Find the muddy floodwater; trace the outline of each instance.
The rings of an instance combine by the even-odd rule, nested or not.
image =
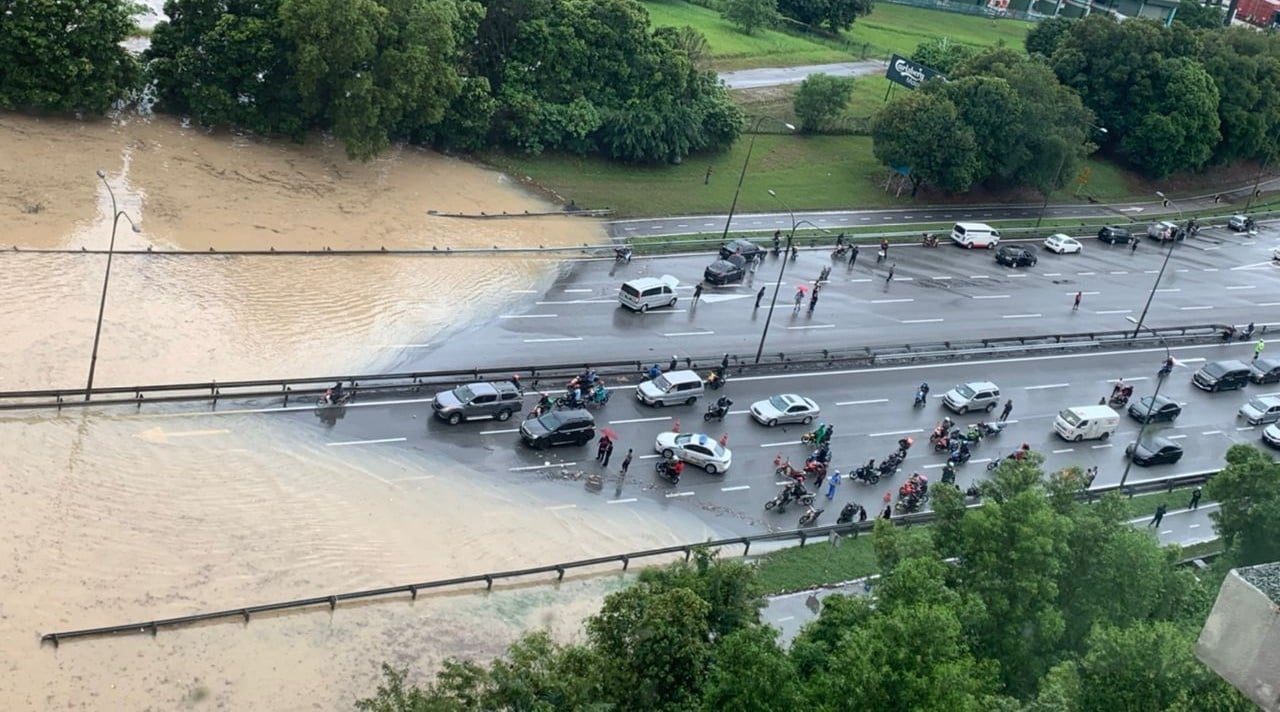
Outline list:
[[[620,579],[613,576],[476,595],[434,597],[256,618],[251,624],[219,623],[139,636],[39,646],[40,633],[504,569],[703,538],[707,533],[698,522],[636,508],[621,518],[547,509],[527,493],[504,491],[484,474],[420,450],[326,448],[314,430],[270,415],[162,417],[159,409],[0,413],[0,522],[0,694],[5,710],[311,710],[348,709],[355,698],[372,692],[382,660],[428,672],[447,655],[492,655],[521,629],[542,625],[566,637]],[[110,198],[94,170],[105,170],[119,205],[143,231],[120,230],[119,247],[168,249],[445,247],[575,245],[603,240],[599,224],[569,217],[484,221],[435,218],[427,210],[492,213],[555,210],[493,171],[425,151],[403,149],[366,164],[347,162],[339,147],[317,139],[304,146],[189,129],[170,119],[79,122],[0,115],[0,304],[0,390],[82,386],[87,372],[105,256],[14,254],[12,247],[106,248],[111,228]],[[359,372],[393,362],[397,355],[496,312],[520,289],[535,289],[552,279],[556,262],[532,257],[338,258],[118,256],[113,265],[95,384],[103,385]]]

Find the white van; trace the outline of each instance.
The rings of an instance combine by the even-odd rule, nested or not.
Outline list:
[[[704,391],[704,385],[700,376],[693,370],[667,371],[653,379],[642,382],[637,386],[636,393],[637,399],[646,404],[661,407],[666,405],[681,404],[692,405]]]
[[[984,223],[968,222],[958,222],[952,227],[951,238],[954,243],[966,248],[980,247],[985,248],[993,248],[998,245],[1000,238],[999,231]]]
[[[651,308],[674,306],[677,302],[677,296],[675,292],[678,281],[674,276],[664,275],[660,278],[647,277],[634,279],[624,283],[620,289],[618,297],[622,306],[642,313],[646,312]]]
[[[1092,405],[1064,409],[1057,416],[1054,423],[1054,429],[1063,438],[1069,441],[1078,442],[1085,439],[1094,439],[1105,440],[1119,428],[1119,415],[1110,407],[1103,405]]]

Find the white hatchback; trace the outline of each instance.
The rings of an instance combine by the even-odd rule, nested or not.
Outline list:
[[[1058,254],[1079,253],[1082,251],[1082,244],[1078,241],[1064,234],[1059,233],[1051,235],[1045,239],[1044,244],[1045,249]]]

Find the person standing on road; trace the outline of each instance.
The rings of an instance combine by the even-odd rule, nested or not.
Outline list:
[[[827,476],[827,472],[825,467],[817,467],[814,480],[814,486],[815,492],[821,489],[823,483]]]
[[[804,290],[798,287],[794,299],[794,313],[798,313],[802,305],[804,296]]]
[[[1131,255],[1135,253],[1138,247],[1139,243],[1136,238],[1130,241],[1130,251]]]
[[[629,448],[621,464],[620,471],[620,477],[626,477],[628,469],[632,461],[633,455],[633,450]]]
[[[889,269],[885,280],[886,284],[890,283],[892,281],[896,267],[896,263],[893,263]]]
[[[814,312],[818,298],[818,294],[816,290],[812,294],[809,301],[808,312],[810,315]]]
[[[892,505],[886,504],[879,516],[880,519],[887,520],[891,520],[892,510]]]
[[[762,299],[765,294],[766,288],[765,287],[761,287],[756,296],[755,304],[754,309],[759,309]]]
[[[1265,340],[1260,338],[1255,344],[1253,360],[1257,360],[1257,359],[1262,353],[1265,347]]]
[[[1202,492],[1201,487],[1197,487],[1193,490],[1188,507],[1188,509],[1194,510],[1197,509],[1201,498]]]
[[[1164,503],[1160,503],[1156,509],[1152,520],[1148,525],[1148,527],[1159,527],[1167,510],[1167,505]]]
[[[849,251],[850,255],[849,256],[848,265],[851,269],[855,264],[859,250],[859,246],[856,244],[852,244]]]
[[[603,467],[607,468],[614,448],[612,440],[606,440],[605,446],[601,463]]]
[[[887,253],[889,246],[889,242],[886,237],[881,239],[880,248],[885,254],[887,257]]]
[[[859,523],[865,522],[867,518],[867,511],[864,506],[859,505],[858,518]]]
[[[1087,469],[1085,475],[1085,489],[1091,488],[1093,483],[1096,478],[1098,470],[1097,465]]]
[[[1004,405],[1000,416],[999,417],[999,422],[1005,422],[1012,411],[1013,407],[1011,399],[1008,399]]]
[[[604,464],[606,457],[606,451],[610,443],[610,439],[605,435],[601,435],[598,442],[596,460],[602,464]]]
[[[1078,309],[1082,300],[1082,291],[1077,291],[1074,297],[1072,311],[1078,311]]]
[[[693,297],[693,301],[695,305],[700,298],[703,290],[703,285],[700,281],[694,288]]]
[[[842,478],[841,472],[837,469],[832,471],[828,480],[826,498],[833,501],[836,490]]]

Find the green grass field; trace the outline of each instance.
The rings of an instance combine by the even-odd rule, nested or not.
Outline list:
[[[774,67],[849,61],[853,59],[849,52],[811,40],[771,30],[759,30],[753,35],[746,35],[720,17],[717,12],[679,0],[651,0],[642,3],[648,10],[653,26],[692,26],[706,37],[711,50],[713,68],[720,70],[766,67]]]
[[[990,46],[1004,43],[1021,49],[1025,36],[1034,23],[1011,20],[1000,20],[884,3],[878,3],[868,17],[860,18],[851,29],[842,34],[852,42],[869,44],[876,49],[874,53],[883,56],[890,52],[909,56],[920,43],[938,37],[947,37],[958,43],[980,47]]]

